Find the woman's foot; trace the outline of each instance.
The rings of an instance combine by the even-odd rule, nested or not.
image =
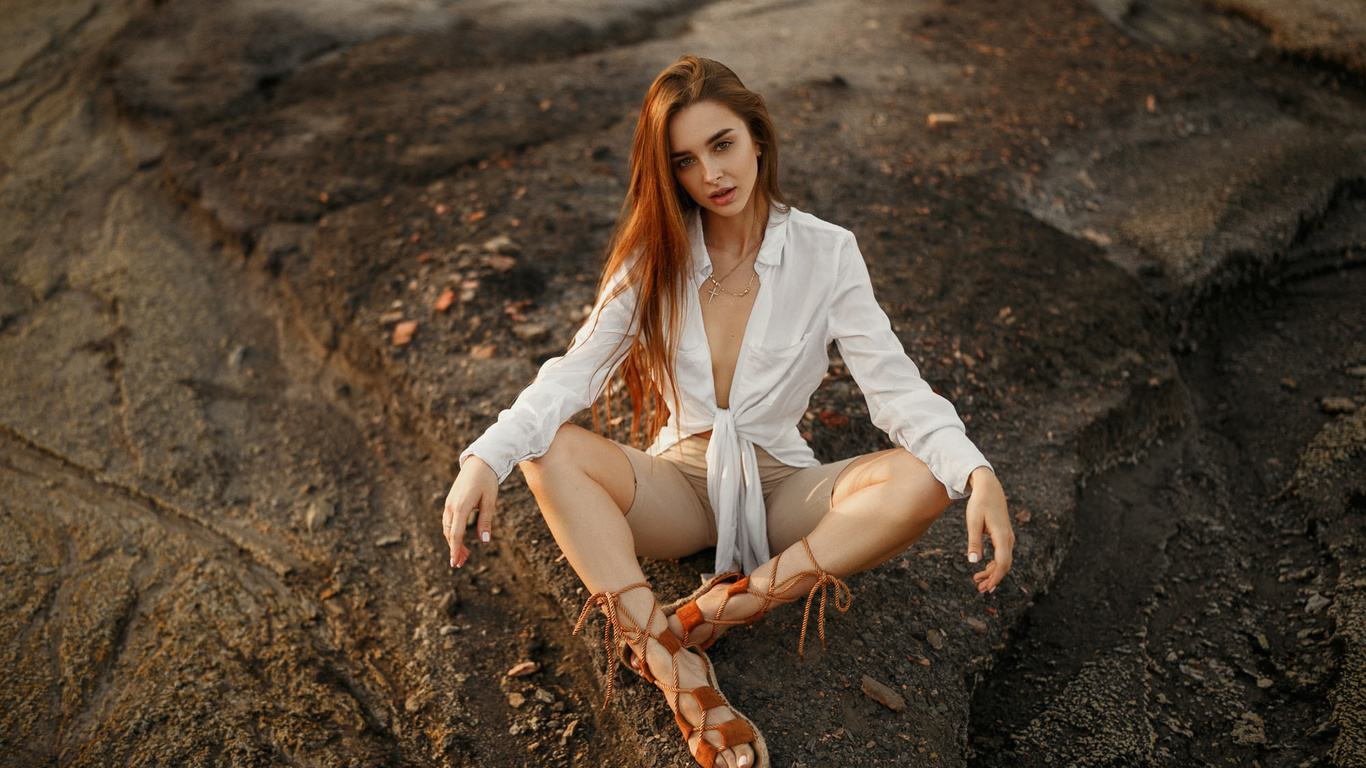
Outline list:
[[[672,655],[662,643],[650,642],[646,653],[650,670],[687,738],[688,751],[705,767],[709,755],[715,768],[768,768],[759,764],[755,744],[747,739],[756,738],[748,721],[740,717],[719,694],[711,694],[715,689],[715,679],[708,662],[695,650],[683,648]],[[712,706],[703,711],[706,703]]]
[[[575,635],[582,631],[589,612],[595,605],[601,608],[608,622],[607,649],[609,660],[607,699],[610,703],[615,673],[611,660],[615,650],[628,651],[636,659],[645,659],[645,666],[633,665],[649,681],[662,690],[688,745],[689,751],[703,768],[768,768],[768,756],[764,741],[751,722],[734,710],[718,690],[714,672],[704,653],[684,647],[667,627],[665,615],[656,603],[647,583],[641,582],[614,591],[594,593],[586,603],[574,631]],[[616,634],[615,644],[610,636]]]
[[[764,597],[768,587],[767,575],[757,572],[748,579],[716,583],[708,590],[691,602],[682,606],[668,616],[669,629],[686,645],[707,649],[731,627],[760,620],[770,606],[770,600]],[[696,605],[695,614],[688,605]]]

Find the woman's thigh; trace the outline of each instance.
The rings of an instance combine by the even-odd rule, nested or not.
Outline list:
[[[581,484],[584,477],[606,492],[612,503],[614,514],[622,514],[631,530],[637,555],[654,558],[678,558],[715,544],[716,537],[710,509],[705,506],[688,480],[672,462],[654,457],[572,424],[560,427],[546,455],[521,464],[530,487],[541,505],[574,503],[584,488]]]
[[[705,498],[706,489],[704,471],[700,483],[692,483],[676,463],[667,459],[649,455],[630,446],[615,444],[627,460],[634,474],[635,489],[633,499],[626,513],[626,520],[632,531],[637,555],[650,558],[673,559],[690,555],[716,543],[714,516]]]
[[[943,487],[925,464],[902,448],[894,448],[819,467],[804,469],[793,475],[775,490],[768,507],[770,548],[774,552],[780,552],[811,533],[824,517],[840,504],[855,494],[870,487],[892,482],[896,487],[887,486],[887,490],[914,507],[924,506],[936,516],[949,502]]]
[[[766,496],[767,526],[771,553],[779,553],[809,534],[832,508],[835,489],[850,468],[866,456],[798,470],[787,477]]]

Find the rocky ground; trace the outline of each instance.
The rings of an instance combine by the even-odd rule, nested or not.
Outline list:
[[[592,298],[602,247],[620,204],[635,110],[652,75],[684,51],[721,58],[768,98],[783,135],[784,182],[797,206],[855,230],[893,323],[927,377],[954,401],[1011,493],[1019,542],[1010,582],[987,599],[971,591],[957,506],[911,551],[852,582],[854,609],[830,620],[830,648],[796,662],[797,610],[727,640],[714,655],[727,692],[765,731],[777,765],[1366,765],[1366,573],[1361,572],[1366,386],[1362,253],[1366,251],[1366,18],[1349,0],[1220,0],[1204,8],[1169,0],[709,2],[346,2],[0,0],[0,584],[0,748],[13,765],[690,765],[658,694],[632,678],[604,711],[601,649],[568,632],[584,598],[518,479],[505,486],[494,540],[460,573],[446,568],[437,520],[456,454],[567,341]],[[824,458],[882,447],[855,386],[836,361],[803,426]],[[646,566],[661,592],[689,590],[706,557]]]

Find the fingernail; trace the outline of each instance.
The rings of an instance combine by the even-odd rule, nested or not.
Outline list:
[[[491,535],[489,531],[485,531],[481,533],[481,540],[485,543],[489,543],[491,539]]]
[[[977,552],[973,552],[968,554],[968,559],[970,563],[977,563],[980,558]]]
[[[994,593],[995,592],[997,587],[993,586],[989,591],[990,593]]]
[[[456,561],[454,557],[450,557],[450,566],[454,568],[455,566],[456,568]]]
[[[741,755],[738,760],[738,764],[739,768],[744,768],[750,764],[750,759],[748,755]]]

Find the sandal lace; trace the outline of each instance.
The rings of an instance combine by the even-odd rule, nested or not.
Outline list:
[[[644,630],[628,615],[621,610],[620,595],[628,591],[639,588],[649,589],[648,583],[640,582],[609,592],[601,592],[591,595],[583,607],[572,634],[577,636],[584,627],[593,608],[597,607],[601,609],[606,619],[603,634],[603,639],[607,660],[607,690],[603,706],[605,710],[611,701],[616,673],[616,644],[612,638],[614,634],[629,646],[634,644],[631,639],[639,639],[642,634],[648,637],[650,628],[653,623],[653,610]],[[623,616],[630,621],[630,627],[623,623]]]

